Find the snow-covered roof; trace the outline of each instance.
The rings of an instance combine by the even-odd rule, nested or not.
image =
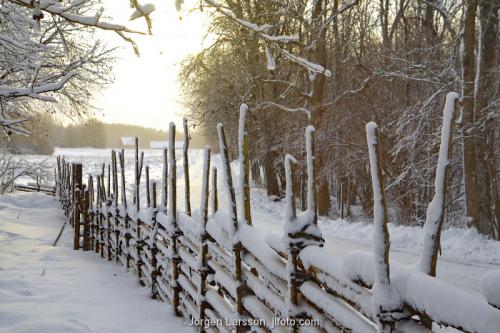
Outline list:
[[[150,141],[150,148],[155,149],[164,149],[169,147],[168,141]],[[182,149],[184,144],[184,141],[176,141],[175,144],[175,148],[178,149]]]

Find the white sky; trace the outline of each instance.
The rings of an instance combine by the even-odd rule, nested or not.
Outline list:
[[[120,46],[116,54],[119,59],[115,63],[114,70],[115,82],[95,95],[94,105],[102,110],[104,116],[96,115],[105,122],[126,123],[161,129],[167,129],[170,120],[180,124],[184,112],[181,96],[180,85],[177,80],[177,76],[181,62],[187,55],[196,53],[202,49],[202,43],[206,28],[206,16],[198,10],[190,12],[185,11],[195,6],[198,0],[185,0],[186,4],[181,12],[176,11],[174,0],[142,0],[142,4],[155,3],[156,10],[151,16],[153,23],[153,36],[133,36],[139,47],[141,56],[137,57],[134,53],[131,45],[112,32],[98,32],[109,46]],[[126,0],[104,0],[105,15],[113,16],[112,22],[126,25],[130,28],[147,32],[146,22],[141,18],[131,22],[127,21],[132,11]]]

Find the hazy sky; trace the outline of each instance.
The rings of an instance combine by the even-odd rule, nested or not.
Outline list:
[[[180,122],[184,113],[180,92],[180,85],[177,81],[177,75],[180,68],[180,63],[187,55],[201,51],[203,37],[206,30],[206,16],[198,10],[191,12],[186,12],[199,0],[186,0],[185,10],[177,13],[174,0],[148,0],[141,3],[155,3],[156,11],[150,16],[153,20],[153,36],[133,36],[139,47],[141,56],[137,57],[134,53],[131,46],[114,33],[110,32],[99,32],[103,39],[111,46],[119,46],[117,53],[118,59],[114,68],[115,83],[106,88],[95,96],[94,105],[103,110],[104,116],[97,116],[106,122],[114,122],[134,124],[150,127],[166,129],[170,121]],[[112,21],[120,24],[124,23],[131,28],[147,31],[145,21],[141,19],[130,22],[128,20],[132,10],[128,5],[128,1],[107,0],[103,2],[106,7],[105,14],[113,16]]]

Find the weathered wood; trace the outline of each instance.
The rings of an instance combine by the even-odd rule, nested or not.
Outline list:
[[[161,206],[166,209],[167,208],[168,196],[168,151],[167,149],[163,149],[163,158],[162,187]]]
[[[243,303],[243,292],[244,288],[242,276],[242,262],[241,258],[243,247],[237,236],[238,230],[237,208],[236,205],[235,193],[233,184],[230,163],[229,154],[223,125],[219,123],[217,127],[220,150],[221,162],[223,165],[223,172],[227,190],[229,207],[227,212],[232,223],[232,234],[230,238],[238,240],[232,244],[233,248],[232,249],[234,255],[234,259],[233,263],[234,267],[232,271],[237,288],[236,289],[235,311],[237,315],[237,319],[242,318],[244,312]],[[244,328],[242,325],[238,324],[235,329],[237,333],[243,332]]]
[[[178,245],[177,243],[180,232],[177,225],[177,217],[176,196],[177,192],[176,187],[176,170],[175,147],[175,124],[171,121],[169,128],[169,144],[168,148],[169,152],[169,168],[168,197],[168,209],[167,214],[169,219],[171,231],[169,231],[171,251],[170,252],[172,267],[172,282],[174,286],[173,291],[173,297],[172,302],[175,314],[178,316],[182,315],[179,308],[180,302],[179,296],[180,288],[178,281],[179,275],[179,266],[180,260],[178,252]]]
[[[369,123],[366,127],[370,157],[371,174],[374,197],[374,242],[378,243],[382,242],[382,244],[374,244],[375,276],[375,282],[379,287],[380,292],[387,293],[390,289],[390,280],[389,249],[390,245],[388,229],[388,215],[384,185],[384,178],[382,166],[379,132],[376,123]],[[378,304],[379,332],[391,332],[394,324],[390,315],[383,315],[387,312],[397,310],[388,307],[386,304]]]
[[[111,196],[111,167],[109,163],[107,166],[107,198],[108,200]]]
[[[149,170],[149,166],[146,166],[145,169],[145,177],[146,177],[145,181],[146,195],[147,207],[149,208],[151,205],[150,185]]]
[[[217,169],[214,165],[214,167],[212,167],[212,176],[211,183],[212,181],[211,202],[212,214],[216,213],[218,209],[218,202],[217,183]]]
[[[83,231],[83,250],[88,252],[91,248],[90,239],[91,236],[90,232],[90,216],[89,212],[90,202],[90,194],[88,190],[89,189],[85,189],[83,194],[82,207],[82,212],[84,221],[83,226],[84,226]]]
[[[184,139],[183,150],[183,165],[185,185],[185,213],[191,217],[191,213],[190,190],[189,167],[188,153],[190,137],[189,136],[187,119],[183,118]]]
[[[238,138],[240,167],[240,185],[242,192],[241,202],[241,206],[243,209],[243,214],[242,218],[244,223],[251,225],[252,223],[250,203],[250,173],[249,150],[248,135],[246,127],[246,113],[248,109],[247,104],[242,104],[240,108],[239,134]]]
[[[73,217],[74,235],[73,250],[79,250],[80,246],[80,221],[81,205],[82,173],[82,164],[72,164],[73,176],[73,193],[72,197],[73,197],[72,203],[73,207]]]
[[[154,182],[152,184],[152,200],[153,208],[156,208],[157,206],[157,184],[158,183]]]
[[[208,248],[207,242],[209,237],[206,228],[208,220],[208,202],[209,196],[210,156],[210,148],[206,147],[204,153],[204,159],[202,183],[201,204],[200,210],[201,214],[203,230],[201,237],[200,260],[200,266],[199,270],[200,278],[200,282],[198,291],[200,296],[199,311],[199,317],[202,322],[206,319],[205,311],[207,304],[205,300],[206,296],[206,282],[209,269],[207,262]],[[203,325],[200,325],[200,332],[204,332],[205,330]]]

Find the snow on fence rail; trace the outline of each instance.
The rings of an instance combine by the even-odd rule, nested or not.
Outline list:
[[[217,170],[210,168],[210,148],[205,148],[200,213],[192,215],[190,209],[184,211],[177,210],[175,124],[170,125],[169,149],[164,152],[162,189],[149,181],[149,167],[145,166],[147,207],[140,207],[139,190],[143,161],[136,140],[134,193],[131,201],[126,197],[124,151],[112,151],[110,164],[97,175],[89,175],[87,184],[82,184],[82,165],[66,163],[64,157],[58,157],[56,189],[66,215],[70,215],[75,232],[74,249],[93,250],[106,260],[119,263],[135,272],[141,285],[150,289],[152,296],[173,305],[176,315],[198,320],[200,331],[247,331],[282,332],[289,331],[346,332],[432,332],[432,322],[467,332],[500,333],[500,311],[482,298],[441,282],[434,277],[446,184],[447,165],[451,152],[452,124],[456,94],[449,94],[445,108],[441,151],[436,180],[436,198],[429,208],[426,228],[429,239],[419,264],[414,267],[389,266],[389,241],[377,129],[373,122],[367,126],[368,141],[373,182],[375,189],[375,218],[378,231],[374,240],[374,259],[358,253],[349,254],[342,263],[322,248],[324,242],[317,224],[314,173],[313,127],[306,130],[308,204],[306,211],[298,213],[295,206],[294,171],[295,159],[288,154],[285,159],[287,211],[285,215],[284,235],[261,238],[252,225],[248,185],[248,143],[245,126],[246,105],[241,108],[239,144],[242,171],[238,184],[242,189],[242,200],[236,201],[223,124],[217,128],[221,153],[222,166],[220,174],[225,184],[228,205],[224,209],[218,206],[217,182],[209,179],[212,169],[212,178],[217,177]],[[189,178],[185,176],[186,188],[184,198],[190,207]],[[184,169],[188,170],[187,150],[189,146],[184,144]],[[162,190],[161,202],[157,202],[157,193]]]

